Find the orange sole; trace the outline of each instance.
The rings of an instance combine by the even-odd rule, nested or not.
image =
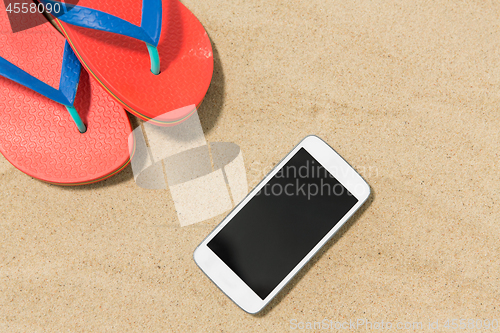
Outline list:
[[[197,107],[201,104],[210,84],[213,71],[213,56],[210,40],[201,24],[192,13],[177,0],[163,0],[163,27],[158,50],[160,55],[161,73],[154,76],[150,71],[150,60],[145,44],[129,37],[70,25],[55,18],[55,22],[66,38],[82,64],[103,88],[130,113],[146,121],[150,121],[159,126],[173,126],[189,118],[195,109],[186,112],[186,106],[192,105]],[[103,11],[122,18],[134,24],[140,24],[142,0],[129,0],[126,5],[116,6],[116,1],[106,0],[97,1],[91,0],[80,0],[78,5]]]
[[[94,80],[82,69],[75,102],[75,106],[87,127],[87,132],[80,134],[65,107],[35,92],[4,77],[0,77],[0,152],[15,167],[32,177],[55,185],[82,185],[97,182],[110,177],[124,169],[130,161],[128,143],[131,127],[125,110]],[[51,26],[45,24],[15,34],[9,33],[0,34],[0,56],[53,87],[58,88],[65,39]],[[0,26],[4,32],[9,30],[9,22],[1,1],[0,3]]]

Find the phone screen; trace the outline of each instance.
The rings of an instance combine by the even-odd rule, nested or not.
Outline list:
[[[274,176],[215,236],[207,245],[218,257],[262,299],[266,298],[272,291],[346,214],[358,201],[351,193],[302,147]]]

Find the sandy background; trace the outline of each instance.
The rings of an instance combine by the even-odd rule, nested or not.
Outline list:
[[[204,25],[214,44],[215,68],[213,83],[199,111],[207,141],[236,142],[243,151],[250,186],[255,186],[262,176],[307,134],[318,134],[362,173],[374,192],[368,203],[264,312],[256,317],[243,312],[215,287],[192,262],[192,251],[225,215],[188,227],[180,228],[169,190],[143,190],[135,184],[130,167],[117,176],[97,184],[72,189],[49,185],[24,175],[0,156],[0,332],[291,332],[290,321],[344,320],[365,318],[371,321],[411,322],[459,318],[500,319],[500,154],[500,3],[496,1],[403,1],[389,0],[333,1],[301,1],[183,0]]]

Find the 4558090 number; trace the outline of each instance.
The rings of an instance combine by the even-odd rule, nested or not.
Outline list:
[[[42,13],[44,12],[57,14],[61,12],[61,5],[57,3],[53,5],[49,3],[47,4],[37,3],[39,4],[33,3],[29,4],[25,3],[10,3],[6,9],[7,13],[14,14],[22,13],[26,14],[27,13]]]
[[[473,329],[476,330],[480,329],[485,330],[497,330],[500,328],[498,319],[489,320],[487,319],[484,320],[480,319],[447,319],[442,327],[445,329],[462,330],[469,330]]]

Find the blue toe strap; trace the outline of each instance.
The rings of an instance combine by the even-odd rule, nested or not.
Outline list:
[[[5,77],[35,91],[38,93],[67,107],[80,132],[85,132],[85,126],[77,113],[73,111],[73,107],[80,75],[81,65],[67,41],[65,45],[59,86],[59,90],[54,88],[38,79],[1,57],[0,58],[0,75]]]
[[[143,0],[143,10],[141,22],[141,27],[144,29],[154,42],[152,45],[157,46],[160,38],[161,33],[162,21],[162,0]]]
[[[71,106],[73,105],[79,80],[81,65],[68,43],[66,42],[65,44],[59,89],[59,91],[47,84],[32,76],[23,70],[4,59],[5,58],[0,57],[0,75],[29,88],[61,104]]]
[[[56,13],[52,9],[52,14],[62,21],[77,26],[128,36],[147,43],[151,55],[152,71],[155,66],[159,68],[159,64],[154,64],[157,53],[156,46],[157,48],[160,39],[162,23],[162,0],[143,0],[141,26],[135,25],[120,18],[104,12],[85,7],[68,4],[54,0],[39,0],[48,8],[48,4],[53,8],[61,9],[60,13]],[[123,5],[118,2],[118,6]],[[154,50],[150,49],[153,45]],[[56,4],[61,7],[55,7]]]

